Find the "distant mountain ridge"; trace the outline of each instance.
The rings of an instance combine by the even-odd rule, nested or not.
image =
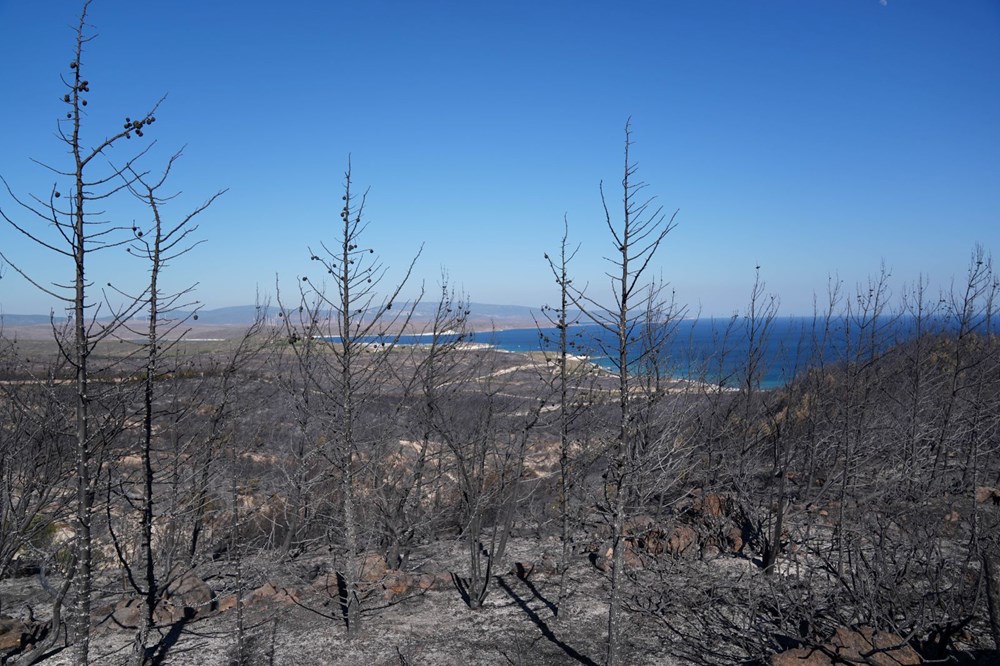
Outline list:
[[[30,326],[48,324],[54,319],[48,315],[20,314],[0,314],[0,323],[11,326]],[[66,321],[66,315],[56,315],[54,318],[57,323]]]
[[[265,317],[270,318],[277,317],[279,309],[275,306],[263,306],[245,305],[210,309],[202,309],[197,312],[199,323],[221,325],[249,324],[255,319],[259,310],[263,308]],[[470,303],[466,306],[470,311],[470,319],[483,319],[529,321],[542,315],[540,309],[526,306]],[[434,317],[438,306],[438,302],[419,302],[414,309],[412,318],[416,321],[428,321]],[[410,308],[410,303],[401,303],[393,309],[406,312]]]
[[[474,303],[466,304],[470,312],[468,319],[474,327],[481,328],[490,326],[503,327],[519,326],[528,327],[534,326],[535,320],[543,324],[547,321],[540,308],[518,305]],[[248,325],[254,321],[262,308],[265,317],[269,319],[277,318],[279,308],[273,305],[263,306],[241,305],[197,310],[197,320],[191,319],[191,324],[222,326]],[[34,326],[50,324],[50,315],[28,314],[0,314],[0,323],[9,326]],[[421,301],[414,309],[411,322],[419,324],[431,321],[436,313],[438,305],[437,301]],[[170,318],[175,319],[190,316],[193,312],[175,312]],[[57,314],[54,319],[58,322],[66,322],[66,315]],[[397,306],[403,312],[411,306],[407,303],[402,303]],[[103,321],[109,318],[98,318]]]

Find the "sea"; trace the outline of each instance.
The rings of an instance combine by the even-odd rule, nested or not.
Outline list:
[[[754,363],[754,384],[761,388],[776,388],[786,384],[805,367],[807,347],[811,347],[812,318],[786,317],[772,320],[766,330],[756,335],[754,345],[743,321],[728,319],[680,320],[654,332],[636,324],[630,337],[629,371],[640,372],[655,359],[661,373],[679,379],[690,379],[734,388],[744,382],[748,361]],[[613,372],[618,373],[618,337],[595,323],[568,327],[567,333],[569,352]],[[475,333],[471,341],[489,344],[501,350],[515,352],[556,351],[559,343],[559,330],[554,328],[518,329]],[[648,352],[652,347],[658,351],[655,355]],[[835,345],[827,344],[832,352]]]
[[[749,382],[762,389],[776,388],[787,384],[810,367],[852,361],[910,339],[919,331],[928,332],[947,330],[951,326],[945,318],[921,321],[919,329],[914,318],[907,316],[885,316],[875,320],[862,321],[845,318],[827,320],[810,317],[775,317],[762,324],[743,317],[689,319],[647,327],[636,323],[631,329],[629,363],[629,372],[643,372],[654,359],[662,376],[699,381],[725,387],[740,387]],[[461,342],[485,344],[507,352],[554,352],[558,349],[559,331],[555,328],[525,328],[468,333],[461,336]],[[618,371],[617,337],[597,324],[579,324],[567,328],[569,352],[614,372]],[[412,345],[427,344],[427,335],[402,335],[396,344]],[[460,338],[456,333],[443,339],[453,341]],[[369,342],[381,342],[385,339],[373,339]]]

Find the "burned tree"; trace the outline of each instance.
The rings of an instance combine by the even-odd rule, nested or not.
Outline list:
[[[564,230],[559,247],[558,255],[554,258],[546,253],[544,257],[559,288],[559,305],[542,307],[544,321],[558,332],[556,340],[551,340],[543,331],[539,331],[547,365],[555,365],[550,382],[556,399],[559,446],[558,510],[561,548],[559,563],[559,590],[554,612],[558,618],[562,613],[563,601],[568,593],[566,585],[574,531],[578,521],[571,506],[571,496],[579,472],[573,454],[574,445],[578,445],[575,429],[580,419],[586,413],[587,399],[580,397],[588,393],[586,385],[593,380],[593,367],[578,356],[583,353],[586,343],[579,332],[571,332],[569,328],[580,323],[582,318],[579,310],[571,310],[574,300],[583,297],[580,290],[574,291],[569,266],[580,247],[570,248],[568,224],[564,218]]]
[[[391,568],[406,569],[413,548],[418,539],[429,537],[433,529],[442,527],[440,500],[445,471],[445,448],[437,432],[442,410],[451,408],[455,394],[463,388],[463,365],[468,359],[462,348],[472,336],[467,327],[469,311],[466,297],[457,293],[449,284],[447,274],[443,273],[438,301],[431,316],[431,321],[420,329],[421,343],[410,348],[408,362],[413,372],[407,371],[405,362],[398,363],[407,408],[405,416],[407,440],[400,440],[398,449],[392,450],[384,460],[400,460],[395,464],[385,464],[382,472],[374,477],[377,501],[377,514],[383,531],[382,540],[387,562]]]
[[[358,196],[353,190],[350,163],[346,172],[338,230],[332,243],[321,242],[319,251],[310,250],[311,260],[318,263],[333,284],[329,291],[321,280],[304,277],[300,281],[300,299],[297,312],[280,305],[291,345],[295,347],[308,390],[312,395],[310,413],[327,431],[329,439],[320,453],[330,468],[329,478],[337,484],[336,504],[328,507],[329,530],[342,557],[343,599],[348,632],[352,637],[361,631],[361,600],[358,586],[364,565],[357,562],[363,544],[361,507],[358,502],[359,480],[372,470],[372,448],[380,443],[379,425],[365,416],[387,378],[390,358],[418,300],[402,303],[401,296],[416,260],[415,256],[401,280],[384,294],[378,293],[388,271],[371,248],[363,245],[368,224],[364,217],[366,193]],[[321,347],[316,353],[304,354],[303,350],[316,343]]]
[[[95,381],[98,368],[92,367],[91,358],[96,346],[109,338],[143,303],[133,300],[113,306],[96,295],[89,271],[95,254],[130,242],[130,225],[121,225],[105,218],[95,205],[114,196],[134,180],[134,162],[144,151],[112,168],[102,164],[111,149],[134,136],[140,139],[155,119],[156,107],[134,118],[129,116],[103,138],[91,139],[85,131],[86,109],[92,84],[85,76],[85,50],[91,40],[86,19],[90,1],[85,2],[75,32],[75,41],[68,79],[63,77],[65,117],[58,121],[57,135],[72,156],[68,167],[48,167],[58,180],[45,197],[18,198],[7,186],[7,191],[34,224],[16,219],[7,211],[0,211],[0,215],[15,231],[72,265],[72,278],[51,284],[33,276],[6,255],[0,257],[45,294],[64,304],[72,319],[72,339],[59,347],[74,370],[75,404],[75,484],[74,561],[68,573],[75,578],[75,610],[74,633],[76,662],[87,663],[90,651],[90,627],[93,569],[93,520],[95,496],[101,472],[101,452],[122,428],[110,403],[120,401],[116,388]],[[105,308],[109,318],[98,322],[98,313]],[[49,229],[55,230],[54,237],[48,237]]]
[[[641,417],[641,410],[654,407],[649,395],[641,396],[634,372],[648,362],[659,363],[658,357],[663,351],[662,344],[642,345],[643,326],[666,326],[676,316],[664,294],[664,284],[650,280],[650,266],[658,250],[675,223],[676,212],[668,218],[652,197],[644,199],[642,192],[647,185],[634,179],[638,167],[631,159],[631,121],[625,125],[624,171],[622,181],[622,220],[616,223],[609,209],[602,185],[601,193],[606,225],[611,233],[613,253],[609,259],[613,304],[604,305],[587,295],[577,295],[574,302],[608,334],[610,341],[600,350],[611,360],[617,375],[615,436],[608,448],[602,508],[609,523],[611,538],[611,587],[609,595],[607,662],[611,666],[622,663],[622,590],[624,582],[625,526],[629,511],[635,507],[640,493],[638,479],[648,477],[650,461],[659,473],[676,463],[671,452],[655,450],[649,445],[664,443],[658,433],[651,432]]]
[[[197,245],[189,236],[198,229],[191,221],[224,192],[218,192],[173,225],[164,221],[161,210],[176,194],[166,196],[160,193],[176,160],[180,157],[178,153],[171,157],[159,179],[153,181],[129,167],[123,176],[128,190],[147,207],[151,220],[148,228],[132,227],[134,238],[127,247],[127,252],[149,263],[149,284],[141,294],[133,294],[118,290],[119,294],[136,303],[141,303],[147,318],[145,330],[140,330],[131,322],[122,322],[123,332],[146,337],[140,353],[144,358],[142,395],[140,412],[142,424],[138,447],[141,464],[140,478],[141,498],[137,502],[129,498],[129,504],[138,504],[140,513],[140,542],[138,562],[132,563],[125,555],[119,540],[112,530],[111,535],[120,561],[133,588],[144,600],[133,652],[133,663],[139,666],[146,662],[148,634],[155,622],[154,613],[164,591],[158,576],[153,539],[153,527],[155,512],[154,481],[158,471],[154,465],[154,424],[161,415],[155,404],[164,370],[161,366],[164,359],[184,336],[186,332],[182,327],[195,315],[197,303],[190,299],[194,286],[175,292],[166,292],[161,285],[161,272],[174,260],[184,255]]]

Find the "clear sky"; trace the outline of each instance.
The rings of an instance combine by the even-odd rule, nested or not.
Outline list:
[[[942,285],[963,274],[974,243],[1000,252],[1000,3],[996,0],[697,0],[532,2],[174,0],[156,3],[94,0],[89,17],[99,36],[88,47],[84,63],[92,91],[86,119],[91,143],[168,94],[146,139],[158,142],[143,164],[155,171],[172,151],[187,146],[170,184],[184,193],[168,210],[178,215],[223,187],[230,190],[201,217],[201,246],[169,271],[175,285],[198,281],[198,296],[208,308],[251,303],[257,290],[273,295],[276,275],[287,290],[312,269],[307,248],[336,232],[342,175],[350,153],[357,185],[369,187],[369,241],[398,275],[423,243],[415,277],[434,289],[443,267],[474,301],[537,306],[557,299],[542,253],[557,249],[564,214],[581,249],[573,272],[599,296],[606,287],[602,258],[611,251],[597,186],[603,180],[614,210],[620,187],[624,122],[631,115],[640,176],[678,223],[655,265],[683,301],[706,314],[725,315],[744,306],[757,264],[785,314],[808,313],[833,274],[852,286],[887,264],[897,290],[922,274]],[[46,194],[58,179],[30,159],[66,166],[65,148],[54,137],[72,45],[78,3],[62,0],[0,0],[0,170],[16,193]],[[39,278],[66,281],[72,266],[23,243],[10,228],[1,228],[2,249]],[[45,313],[54,304],[8,268],[0,282],[0,312]],[[95,281],[137,284],[142,267],[115,249],[93,263]],[[119,201],[107,205],[118,220],[144,215]],[[0,193],[0,207],[20,215],[6,193]],[[117,147],[111,159],[124,159],[129,152]]]

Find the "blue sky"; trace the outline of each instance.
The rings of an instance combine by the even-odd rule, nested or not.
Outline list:
[[[922,274],[940,286],[963,274],[974,243],[1000,249],[1000,4],[994,0],[775,0],[603,2],[202,2],[143,3],[94,0],[89,17],[99,36],[90,44],[83,64],[92,89],[86,124],[94,141],[168,94],[145,140],[157,140],[143,165],[155,171],[172,152],[186,145],[170,184],[183,193],[168,210],[179,215],[223,187],[230,190],[201,217],[200,246],[169,269],[172,285],[199,282],[198,297],[208,307],[251,303],[257,290],[273,295],[276,274],[287,291],[312,269],[307,248],[336,232],[343,171],[351,154],[356,184],[370,188],[368,241],[398,276],[423,243],[415,277],[435,292],[443,267],[474,301],[538,306],[557,299],[542,253],[556,250],[566,214],[572,239],[582,247],[572,271],[599,298],[606,291],[603,258],[611,251],[597,187],[603,179],[614,211],[621,176],[623,125],[631,115],[640,176],[678,223],[654,265],[683,301],[706,314],[726,315],[745,306],[756,264],[784,314],[808,313],[832,274],[852,286],[887,264],[897,292]],[[65,149],[54,137],[78,4],[61,0],[0,0],[0,171],[17,193],[46,193],[57,179],[30,160],[65,166]],[[4,251],[41,280],[65,280],[72,267],[27,245],[8,227],[0,230]],[[0,312],[44,313],[54,304],[8,269],[0,283]],[[96,283],[139,284],[143,266],[115,249],[94,260]],[[109,215],[126,222],[145,213],[123,200],[108,202]],[[136,139],[108,156],[124,160]],[[17,213],[7,193],[0,193],[0,207]]]

